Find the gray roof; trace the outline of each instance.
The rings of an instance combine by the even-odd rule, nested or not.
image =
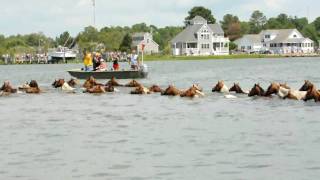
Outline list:
[[[170,41],[173,43],[182,42],[196,42],[197,40],[196,36],[196,32],[198,32],[203,25],[199,24],[195,24],[197,25],[192,25],[188,26],[174,38]]]
[[[272,40],[268,42],[272,43],[283,42],[287,41],[290,35],[295,29],[281,29],[277,30],[273,30],[272,33],[276,33],[278,35]],[[267,31],[263,33],[268,33],[268,31]]]
[[[223,36],[224,32],[222,28],[219,24],[215,23],[217,24],[208,24],[208,25],[215,35],[216,34],[222,34]]]
[[[195,21],[198,22],[207,22],[207,20],[200,16],[196,16],[190,21],[195,22]]]
[[[244,36],[240,38],[235,41],[236,42],[240,41],[242,39],[246,39],[251,42],[254,43],[261,43],[261,36],[258,34],[246,34],[248,35],[244,35]]]
[[[201,28],[204,24],[196,24],[188,26],[174,38],[170,41],[173,43],[184,42],[197,42],[196,34]],[[212,31],[215,34],[224,34],[224,32],[220,25],[218,24],[208,24],[208,26]]]

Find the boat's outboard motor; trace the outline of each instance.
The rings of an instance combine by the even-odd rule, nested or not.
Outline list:
[[[148,72],[148,66],[146,64],[142,64],[140,67],[140,68],[142,71],[143,72]]]
[[[142,64],[140,67],[141,72],[143,75],[143,77],[147,77],[148,73],[148,66],[146,64]]]

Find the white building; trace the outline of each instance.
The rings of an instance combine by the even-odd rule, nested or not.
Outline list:
[[[248,53],[254,52],[258,52],[262,50],[263,45],[261,41],[260,35],[252,34],[247,34],[249,35],[244,35],[242,38],[238,39],[235,41],[233,42],[238,45],[238,50],[244,52],[250,52]]]
[[[151,33],[143,32],[141,33],[137,33],[133,34],[132,39],[132,47],[137,48],[137,51],[140,52],[142,51],[142,45],[144,45],[145,46],[144,51],[144,53],[149,54],[154,54],[159,53],[159,46],[153,39],[153,37]]]
[[[264,52],[268,51],[274,54],[303,54],[314,53],[314,43],[311,39],[303,37],[303,35],[296,29],[279,29],[275,30],[265,30],[260,33],[256,35],[246,35],[239,39],[234,42],[238,45],[238,50],[248,52],[248,53],[253,52]]]
[[[180,33],[176,37],[171,40],[172,50],[173,55],[220,55],[229,55],[229,39],[224,37],[224,32],[219,24],[208,24],[206,20],[200,16],[196,16],[195,18],[191,20],[188,26]]]

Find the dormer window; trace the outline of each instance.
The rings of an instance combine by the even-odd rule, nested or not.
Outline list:
[[[297,38],[297,35],[295,34],[292,36],[295,38]]]
[[[265,34],[265,39],[270,39],[271,36],[268,34],[266,36]]]

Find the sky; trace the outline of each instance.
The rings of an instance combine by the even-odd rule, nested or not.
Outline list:
[[[203,6],[211,10],[215,18],[220,21],[226,13],[237,15],[242,20],[249,20],[251,13],[255,10],[261,10],[268,18],[276,16],[281,13],[285,13],[289,15],[301,17],[307,17],[311,22],[320,15],[319,11],[317,10],[320,6],[320,0],[96,0],[96,27],[101,28],[107,26],[130,26],[134,24],[143,22],[161,27],[170,26],[182,26],[184,18],[188,15],[188,11],[195,6]],[[72,35],[76,35],[85,27],[93,24],[93,13],[92,0],[0,0],[0,33],[6,36],[18,34],[24,34],[41,32],[50,37],[55,37],[65,31],[69,31]]]

